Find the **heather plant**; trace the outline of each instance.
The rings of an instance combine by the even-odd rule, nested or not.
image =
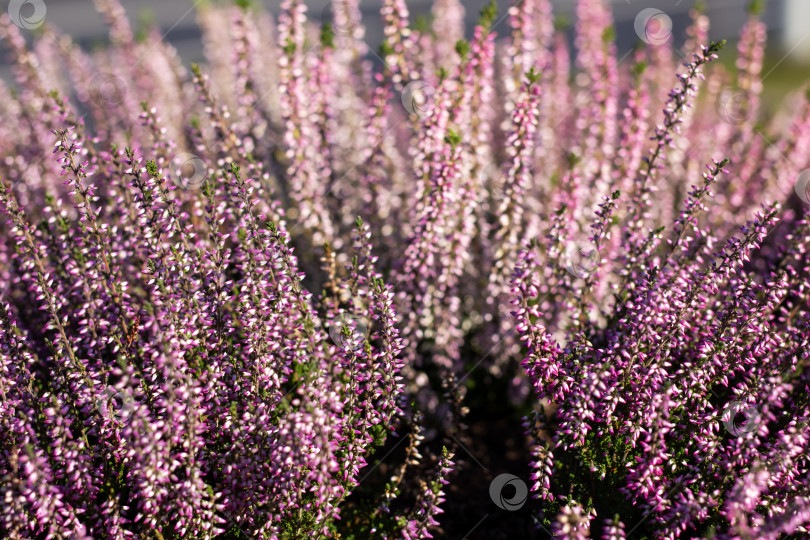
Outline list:
[[[436,0],[430,20],[412,21],[404,0],[382,0],[383,44],[370,50],[357,0],[336,0],[312,18],[301,0],[283,0],[277,19],[246,2],[198,7],[205,63],[186,65],[156,28],[133,29],[116,0],[94,0],[109,29],[109,43],[88,52],[52,25],[43,2],[31,14],[14,1],[0,20],[0,37],[9,55],[14,81],[0,84],[0,507],[1,538],[427,538],[437,536],[600,538],[776,538],[807,535],[810,522],[808,243],[810,239],[810,92],[796,92],[777,110],[767,110],[761,100],[766,33],[759,2],[752,3],[731,70],[717,61],[730,47],[709,40],[709,20],[696,5],[688,28],[678,30],[664,11],[641,8],[634,24],[640,46],[620,57],[606,0],[578,0],[573,29],[555,20],[549,0],[519,0],[500,16],[490,4],[470,32],[460,0]],[[504,425],[519,457],[504,461],[489,452]],[[517,461],[521,470],[499,470]]]

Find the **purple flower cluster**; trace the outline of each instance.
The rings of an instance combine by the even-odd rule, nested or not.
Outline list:
[[[519,0],[501,17],[488,5],[465,42],[463,1],[436,0],[429,23],[411,25],[405,0],[382,0],[383,41],[377,54],[369,49],[357,0],[333,0],[319,31],[301,0],[284,0],[277,19],[241,0],[236,5],[199,7],[206,63],[186,67],[156,27],[134,31],[117,0],[94,0],[110,29],[108,46],[88,53],[44,19],[34,32],[11,7],[0,19],[0,38],[10,57],[14,83],[0,87],[0,538],[429,538],[442,533],[459,470],[478,443],[467,426],[483,380],[502,381],[501,405],[523,416],[533,499],[525,503],[539,533],[561,538],[771,538],[807,534],[810,523],[810,312],[808,302],[810,219],[810,93],[790,95],[782,110],[767,115],[761,100],[766,32],[755,1],[740,37],[734,71],[715,63],[725,44],[708,41],[709,20],[695,7],[679,48],[663,11],[635,21],[642,46],[620,58],[606,0],[578,0],[573,51],[547,0]],[[503,512],[524,508],[516,496],[492,500]]]

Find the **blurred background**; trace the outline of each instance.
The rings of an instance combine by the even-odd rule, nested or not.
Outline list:
[[[763,17],[769,28],[769,48],[763,72],[766,77],[766,98],[777,99],[786,92],[803,83],[810,69],[810,0],[768,0]],[[121,0],[135,28],[148,24],[157,24],[168,41],[173,44],[186,62],[203,62],[200,34],[195,21],[195,10],[209,0]],[[22,16],[34,14],[35,4],[44,2],[46,8],[45,21],[62,29],[86,48],[101,45],[106,41],[106,28],[93,6],[92,0],[2,0],[6,11],[10,4],[23,3]],[[688,13],[696,0],[612,0],[620,55],[639,41],[633,26],[636,15],[645,8],[659,8],[671,18],[673,34],[679,43],[688,24]],[[713,40],[728,39],[732,45],[746,17],[746,6],[750,0],[707,0],[705,4],[711,20],[711,36]],[[381,0],[363,0],[360,6],[366,28],[366,42],[374,51],[378,47],[382,34],[379,12]],[[329,17],[330,0],[306,0],[310,17],[319,22]],[[418,18],[430,16],[433,0],[406,0],[414,23]],[[489,0],[461,0],[465,8],[468,29],[472,29],[480,10]],[[575,0],[552,0],[556,15],[565,17],[569,23],[574,23]],[[503,33],[507,31],[507,24],[503,18],[511,0],[497,0],[500,21],[495,30]],[[253,0],[275,14],[279,13],[281,0]],[[10,77],[5,53],[0,61],[0,78],[6,79]],[[733,54],[725,54],[720,59],[732,62]]]

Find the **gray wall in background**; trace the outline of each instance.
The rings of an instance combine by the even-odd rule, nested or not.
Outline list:
[[[200,35],[195,23],[195,13],[192,0],[121,0],[132,21],[137,21],[144,11],[150,12],[170,42],[174,44],[186,62],[203,60]],[[85,46],[106,39],[105,24],[94,10],[92,0],[45,0],[47,9],[46,20],[72,36]],[[666,12],[673,19],[673,34],[681,37],[688,23],[688,11],[695,0],[613,0],[619,49],[627,50],[638,41],[633,28],[634,17],[644,8],[654,7]],[[745,6],[749,0],[708,0],[707,4],[712,23],[711,39],[734,38],[746,17]],[[790,49],[797,42],[810,35],[810,28],[806,27],[807,18],[797,20],[786,29],[785,9],[789,1],[795,10],[808,9],[810,0],[769,0],[765,17],[772,35],[789,37],[792,41],[784,50]],[[379,13],[380,0],[362,0],[361,9],[367,30],[366,42],[375,50],[382,36]],[[489,0],[462,0],[466,10],[466,20],[470,29],[477,19],[479,11]],[[432,5],[431,0],[406,0],[412,15],[429,13]],[[573,22],[574,0],[552,0],[556,13],[569,15],[569,21]],[[306,0],[310,16],[319,19],[330,0]],[[281,0],[260,0],[272,13],[278,14]],[[8,77],[5,53],[0,63],[0,76]],[[499,14],[504,15],[510,2],[506,0],[498,0]],[[496,30],[506,32],[506,22],[501,22]],[[810,54],[810,38],[802,42]],[[804,47],[797,47],[796,51],[803,51]],[[8,0],[2,4],[8,6]]]

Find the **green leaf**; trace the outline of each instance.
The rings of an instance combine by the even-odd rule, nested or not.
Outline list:
[[[153,177],[157,177],[158,175],[158,168],[155,162],[151,160],[146,162],[146,168],[149,175]]]
[[[748,6],[748,13],[753,16],[760,16],[764,11],[766,3],[766,0],[752,0]]]
[[[454,149],[461,141],[461,137],[458,133],[453,130],[448,130],[448,134],[445,138],[445,142],[449,143]]]
[[[320,36],[320,40],[321,44],[324,48],[335,49],[335,44],[334,39],[335,37],[333,25],[328,22],[324,22],[321,28]]]
[[[479,20],[478,24],[480,27],[490,30],[497,16],[497,11],[498,13],[496,2],[493,0],[488,3],[480,12]]]
[[[471,48],[469,43],[465,40],[458,40],[454,48],[461,58],[465,58],[469,53]]]

